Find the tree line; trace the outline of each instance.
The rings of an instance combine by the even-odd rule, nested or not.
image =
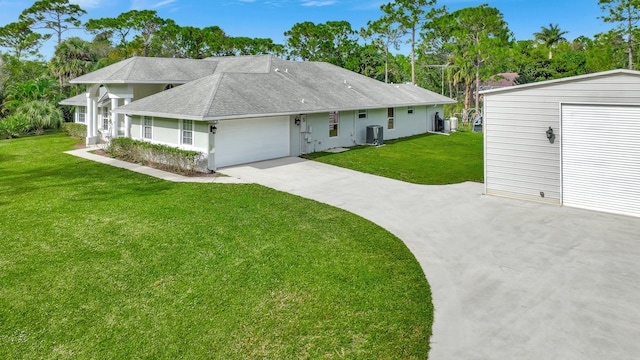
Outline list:
[[[16,21],[0,27],[0,47],[4,49],[0,62],[0,130],[10,122],[25,123],[29,119],[19,114],[32,113],[34,104],[48,109],[49,114],[60,110],[54,104],[61,99],[82,92],[81,88],[69,84],[70,79],[133,56],[167,57],[201,59],[206,57],[269,54],[284,58],[307,61],[324,61],[391,84],[410,82],[459,100],[459,107],[466,110],[479,106],[478,90],[503,73],[518,73],[518,83],[527,83],[620,68],[635,69],[640,0],[596,0],[603,11],[600,20],[612,24],[611,30],[592,37],[578,36],[569,42],[559,24],[544,25],[533,36],[534,40],[515,40],[500,10],[486,4],[452,11],[432,0],[396,0],[380,6],[380,18],[368,22],[364,28],[356,29],[347,21],[328,21],[324,23],[298,22],[286,31],[284,44],[274,43],[272,39],[229,36],[218,26],[203,27],[182,26],[170,19],[163,19],[153,10],[132,10],[111,18],[91,19],[82,23],[86,10],[66,0],[39,0],[22,12]],[[38,53],[41,45],[52,38],[57,44],[52,59],[46,60]],[[91,40],[65,36],[69,30],[83,29]],[[398,53],[403,43],[408,44],[409,54]]]

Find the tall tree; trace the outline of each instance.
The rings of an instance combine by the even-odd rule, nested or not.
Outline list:
[[[67,31],[73,29],[78,29],[81,25],[80,17],[87,13],[78,5],[74,4],[70,4],[68,0],[38,0],[30,7],[24,10],[19,17],[21,21],[30,20],[34,29],[45,29],[52,30],[57,36],[57,44],[62,43],[62,34]]]
[[[416,38],[417,32],[427,20],[433,19],[444,10],[442,9],[435,9],[436,0],[396,0],[396,1],[382,5],[381,9],[392,22],[397,23],[402,34],[410,33],[411,35],[409,42],[411,45],[411,82],[416,85],[415,68]],[[430,11],[426,11],[427,7],[431,7]]]
[[[549,49],[548,59],[552,59],[553,55],[552,49],[555,48],[558,43],[568,41],[564,36],[569,32],[560,30],[558,24],[552,24],[550,23],[548,28],[543,26],[541,28],[541,32],[535,32],[534,35],[535,39],[540,43],[544,45]]]
[[[598,4],[607,15],[600,17],[606,22],[618,24],[617,29],[627,36],[628,68],[633,70],[634,66],[634,51],[633,49],[635,44],[634,33],[636,33],[638,29],[637,24],[640,19],[640,0],[599,0]]]
[[[203,28],[199,28],[190,26],[179,26],[172,20],[168,19],[165,24],[154,36],[151,47],[154,56],[200,59],[210,56],[216,56],[225,55],[225,43],[227,36],[222,29],[217,26],[212,26]]]
[[[137,54],[148,56],[154,36],[165,23],[165,20],[157,16],[156,10],[132,10],[128,12],[123,13],[114,18],[90,19],[86,24],[86,29],[94,34],[107,34],[114,39],[117,47],[122,51],[125,58]]]
[[[364,38],[372,38],[374,44],[382,47],[385,57],[385,83],[389,83],[389,67],[390,47],[394,48],[395,50],[399,50],[399,40],[401,36],[401,31],[394,23],[392,19],[388,16],[384,16],[375,21],[369,21],[366,28],[361,29],[361,36]]]
[[[325,61],[342,67],[346,67],[358,52],[358,40],[355,32],[348,21],[327,21],[329,22],[316,24],[311,22],[295,23],[292,28],[284,33],[287,38],[286,46],[290,57],[297,58],[306,61]]]
[[[30,20],[16,22],[10,23],[0,28],[0,47],[11,49],[16,59],[21,60],[23,55],[35,56],[39,47],[41,46],[42,42],[48,38],[47,36],[35,32],[31,29],[32,21]]]
[[[438,32],[449,39],[444,45],[452,55],[451,61],[457,70],[456,82],[465,84],[465,110],[470,109],[470,100],[472,89],[471,85],[475,82],[475,107],[478,111],[480,81],[494,76],[502,62],[506,61],[506,57],[509,52],[507,48],[510,43],[511,34],[501,12],[497,9],[484,4],[477,7],[463,8],[440,18],[437,22]]]
[[[97,61],[95,54],[93,53],[91,43],[77,37],[73,37],[63,41],[60,45],[57,46],[53,57],[48,64],[52,74],[58,78],[60,89],[65,89],[69,84],[69,80],[89,72]]]

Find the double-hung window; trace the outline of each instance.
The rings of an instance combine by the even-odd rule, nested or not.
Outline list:
[[[329,137],[336,137],[340,134],[338,132],[339,124],[339,113],[337,112],[330,112],[329,115]]]
[[[142,135],[143,139],[152,139],[153,127],[153,122],[152,118],[148,117],[142,117]]]
[[[80,106],[76,108],[77,120],[78,123],[85,123],[86,113],[86,108],[81,106]]]
[[[102,111],[102,130],[108,130],[109,128],[109,109],[106,107],[104,107]]]
[[[193,120],[182,120],[181,141],[182,145],[193,145]]]
[[[393,130],[395,127],[395,113],[394,108],[388,108],[388,127],[387,125],[388,130]]]

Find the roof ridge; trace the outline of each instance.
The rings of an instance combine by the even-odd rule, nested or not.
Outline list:
[[[134,57],[130,58],[132,59],[129,63],[129,68],[124,77],[124,79],[128,79],[132,72],[135,67],[135,63],[138,61],[139,57]]]
[[[202,118],[203,116],[203,118],[207,116],[209,111],[213,105],[214,100],[217,94],[217,91],[219,87],[223,77],[227,75],[227,73],[221,73],[217,74],[214,74],[210,76],[214,76],[218,75],[218,78],[212,89],[209,94],[209,100],[203,111]],[[206,79],[208,77],[206,77],[202,79]]]
[[[270,73],[271,71],[272,60],[272,56],[268,54],[263,55],[266,56],[267,56],[267,60],[266,73]]]

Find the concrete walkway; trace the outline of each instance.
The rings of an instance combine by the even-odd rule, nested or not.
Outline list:
[[[640,219],[481,195],[484,187],[476,183],[441,186],[416,185],[295,158],[277,160],[221,169],[227,175],[336,206],[366,218],[387,229],[403,240],[419,261],[431,285],[435,310],[435,319],[430,360],[471,359],[637,359],[640,350]]]
[[[67,152],[73,155],[176,182],[256,183],[342,208],[372,221],[387,229],[404,241],[420,263],[432,288],[435,317],[429,360],[469,359],[561,359],[565,360],[638,359],[640,347],[640,219],[481,195],[484,186],[474,183],[440,186],[422,186],[365,174],[299,158],[287,158],[221,169],[228,177],[186,177],[93,154],[87,148]]]

